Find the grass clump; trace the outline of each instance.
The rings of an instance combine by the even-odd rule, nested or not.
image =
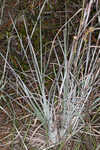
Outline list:
[[[26,41],[25,45],[16,26],[16,22],[10,17],[17,39],[19,40],[21,52],[22,55],[16,56],[17,64],[17,68],[9,62],[11,37],[8,38],[8,43],[7,52],[5,56],[1,51],[0,56],[2,61],[1,82],[1,89],[0,87],[1,95],[1,100],[2,104],[0,108],[0,111],[5,114],[7,118],[5,124],[9,131],[4,138],[2,137],[2,142],[1,147],[9,145],[11,149],[15,148],[15,147],[27,150],[31,149],[40,149],[44,150],[51,149],[65,150],[73,148],[74,149],[95,149],[99,147],[99,143],[98,143],[100,134],[99,132],[100,122],[99,118],[100,106],[99,104],[100,100],[100,92],[99,94],[100,86],[100,76],[100,66],[99,68],[100,60],[100,50],[99,52],[100,33],[99,32],[100,28],[96,26],[96,21],[99,21],[98,16],[99,12],[98,8],[95,14],[91,14],[92,10],[92,6],[94,5],[93,1],[91,0],[88,4],[84,5],[85,1],[83,0],[83,6],[70,17],[65,14],[65,23],[60,28],[57,32],[53,40],[54,41],[49,41],[50,47],[47,42],[44,46],[42,35],[42,14],[45,7],[49,2],[45,0],[41,6],[37,20],[33,27],[31,34],[28,28],[26,19],[23,14],[22,19],[25,31],[24,36],[26,35]],[[39,52],[36,51],[33,44],[32,37],[34,37],[34,32],[39,24]],[[73,29],[74,20],[77,19],[78,14],[81,18],[78,23]],[[65,12],[68,10],[67,5],[65,2]],[[27,67],[22,65],[24,60]],[[47,46],[49,50],[44,51],[46,46]],[[94,36],[96,31],[96,37]],[[19,58],[19,56],[21,58],[21,62]]]

